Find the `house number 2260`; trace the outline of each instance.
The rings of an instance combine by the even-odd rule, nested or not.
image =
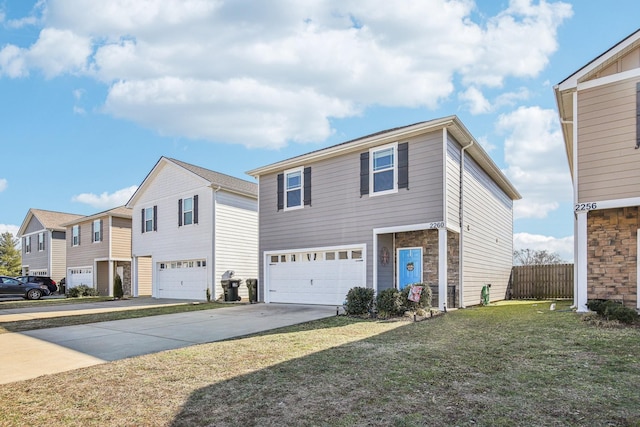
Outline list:
[[[597,203],[595,202],[589,202],[587,203],[579,203],[575,205],[575,211],[585,211],[592,210],[597,208]]]
[[[444,228],[445,226],[445,222],[433,222],[429,224],[430,229],[431,228],[436,228],[434,229]]]

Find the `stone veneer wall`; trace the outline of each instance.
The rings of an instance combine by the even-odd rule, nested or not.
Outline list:
[[[116,267],[123,267],[123,275],[122,279],[123,293],[125,295],[132,295],[131,282],[131,261],[116,261]]]
[[[438,240],[438,229],[425,230],[397,233],[395,234],[395,248],[418,247],[423,247],[423,282],[435,286],[438,284],[438,279],[439,275],[438,268],[439,263]],[[448,306],[459,306],[458,284],[459,282],[459,234],[449,231],[447,235],[447,285],[450,287],[455,287],[455,302],[450,302]]]
[[[639,207],[634,207],[589,211],[587,222],[587,236],[588,240],[587,251],[587,299],[608,299],[618,301],[631,308],[636,308],[637,300],[637,231],[640,226]]]

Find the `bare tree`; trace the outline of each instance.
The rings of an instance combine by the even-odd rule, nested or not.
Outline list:
[[[523,249],[513,251],[513,259],[514,265],[537,265],[556,264],[560,264],[565,262],[559,254],[545,250]]]

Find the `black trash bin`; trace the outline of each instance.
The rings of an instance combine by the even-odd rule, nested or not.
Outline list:
[[[238,294],[238,289],[242,280],[238,278],[234,278],[235,272],[228,269],[222,276],[221,285],[223,289],[224,293],[224,302],[231,302],[240,301],[241,299]]]
[[[246,285],[248,289],[249,299],[250,303],[256,303],[257,301],[257,288],[258,280],[256,279],[246,279]]]

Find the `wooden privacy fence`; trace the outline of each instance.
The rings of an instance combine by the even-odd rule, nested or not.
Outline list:
[[[516,266],[512,268],[511,276],[509,284],[508,299],[569,299],[573,298],[573,264],[554,264],[550,265],[536,265]]]

